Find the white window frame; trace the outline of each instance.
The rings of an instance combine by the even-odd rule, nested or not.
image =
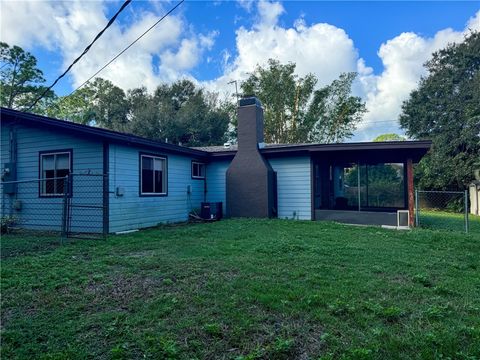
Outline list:
[[[140,196],[167,196],[168,190],[168,166],[167,157],[153,155],[145,154],[140,154],[140,182],[139,187],[140,185]],[[160,193],[158,192],[143,192],[143,158],[151,158],[155,163],[155,159],[162,160],[164,164],[164,168],[162,172],[162,180],[164,191]],[[155,191],[155,181],[153,181],[153,186]],[[155,171],[153,171],[153,176],[155,176]]]
[[[202,162],[194,161],[192,161],[191,170],[191,177],[194,179],[205,179],[206,171],[206,164]],[[203,166],[203,176],[195,176],[194,173],[193,168],[194,170],[194,164],[201,166]],[[201,174],[201,171],[200,172]]]
[[[54,182],[54,190],[56,191],[58,177],[56,175],[57,170],[56,167],[56,156],[66,154],[68,155],[68,166],[69,174],[73,173],[72,172],[72,151],[66,151],[62,150],[60,151],[56,151],[41,153],[39,155],[40,179],[41,177],[40,192],[40,197],[56,197],[65,195],[65,193],[46,193],[44,187],[45,181],[48,179],[52,179]],[[50,156],[54,155],[54,170],[55,176],[52,178],[45,178],[44,175],[43,156]]]

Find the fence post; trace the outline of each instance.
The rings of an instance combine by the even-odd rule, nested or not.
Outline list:
[[[415,226],[418,227],[419,225],[419,215],[418,198],[418,189],[415,189]]]
[[[103,195],[102,199],[103,209],[102,207],[103,213],[102,212],[103,221],[102,234],[103,240],[106,240],[109,232],[109,178],[108,173],[102,176],[103,180]]]
[[[468,192],[466,189],[464,192],[464,199],[465,223],[465,231],[468,235],[469,231],[469,218],[468,199]]]
[[[68,174],[65,178],[64,186],[63,203],[62,219],[61,240],[61,245],[66,240],[68,229],[67,231],[68,221],[68,202],[69,188],[70,190],[69,183],[69,178]]]

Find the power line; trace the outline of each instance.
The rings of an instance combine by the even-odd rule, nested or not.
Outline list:
[[[380,120],[370,121],[366,120],[362,120],[358,123],[398,123],[399,125],[399,120],[395,120],[391,119],[393,120]]]
[[[126,0],[112,18],[108,22],[104,28],[97,34],[93,40],[84,50],[69,66],[49,87],[45,89],[45,90],[30,106],[27,110],[28,111],[34,107],[43,97],[50,90],[57,84],[60,79],[64,77],[79,60],[89,51],[92,46],[103,34],[113,23],[120,13],[130,4],[131,0]]]
[[[145,35],[157,25],[171,13],[185,1],[186,0],[182,0],[178,3],[163,16],[143,33],[137,38],[129,45],[119,53],[100,69],[94,74],[74,90],[69,94],[64,97],[66,97],[70,96],[86,84],[92,79],[96,76],[119,57],[131,47]]]

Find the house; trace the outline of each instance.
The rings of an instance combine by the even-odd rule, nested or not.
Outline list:
[[[222,202],[227,217],[274,217],[307,220],[333,220],[354,223],[379,224],[397,224],[396,210],[408,209],[413,218],[413,163],[418,162],[431,146],[430,141],[374,142],[331,144],[263,144],[263,110],[257,98],[240,99],[238,111],[238,145],[195,148],[190,148],[147,139],[127,134],[2,108],[1,121],[2,216],[16,216],[26,226],[56,230],[67,215],[70,228],[80,232],[94,226],[110,233],[154,226],[161,223],[186,221],[191,211],[200,207],[201,202]]]

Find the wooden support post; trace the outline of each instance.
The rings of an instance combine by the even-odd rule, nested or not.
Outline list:
[[[410,226],[414,226],[414,190],[413,169],[413,162],[411,158],[410,158],[408,159],[407,160],[407,186],[408,200],[409,220]]]

